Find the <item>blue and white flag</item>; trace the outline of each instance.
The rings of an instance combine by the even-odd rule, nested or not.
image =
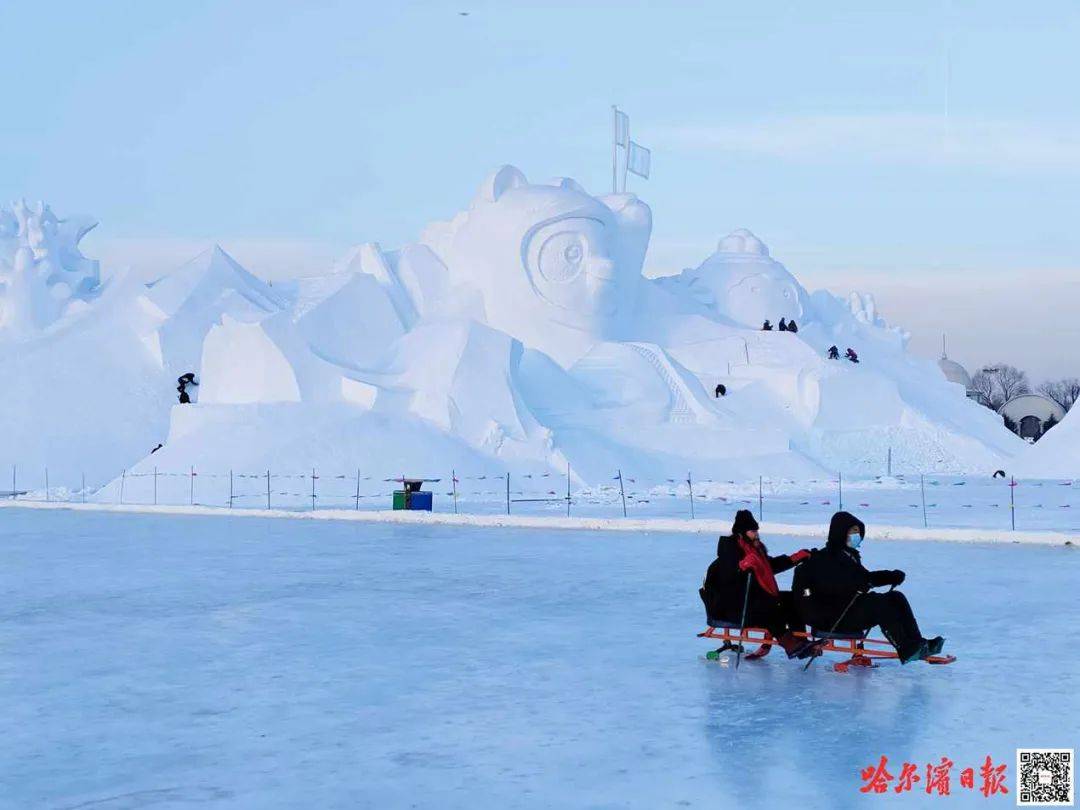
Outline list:
[[[615,108],[615,128],[614,132],[615,138],[615,143],[626,148],[629,142],[629,119],[627,114]]]
[[[627,167],[630,172],[636,175],[648,179],[651,165],[651,153],[649,149],[641,146],[633,141],[629,141],[627,160]]]

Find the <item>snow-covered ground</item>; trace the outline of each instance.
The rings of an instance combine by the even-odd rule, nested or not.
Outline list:
[[[1014,806],[1015,793],[988,799],[959,785],[959,770],[992,760],[1007,766],[1006,785],[1014,791],[1016,746],[1076,747],[1080,607],[1074,597],[1080,562],[1075,548],[874,542],[872,529],[864,554],[870,566],[907,570],[906,591],[927,634],[942,633],[959,662],[949,667],[895,666],[840,676],[819,662],[808,672],[776,655],[738,670],[703,661],[702,612],[696,590],[713,551],[713,538],[690,534],[557,532],[8,509],[1,521],[3,620],[0,624],[0,708],[6,721],[0,740],[0,805],[13,808],[278,807],[844,807],[863,802],[859,771],[885,755],[895,776],[903,763],[955,762],[951,797],[930,799],[922,790],[875,799],[908,807]],[[769,536],[773,550],[793,549],[806,542]]]

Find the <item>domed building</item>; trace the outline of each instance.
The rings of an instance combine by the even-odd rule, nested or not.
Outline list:
[[[974,390],[971,376],[961,364],[948,358],[943,345],[943,353],[938,362],[939,367],[946,379],[950,382],[963,386],[966,394],[970,399],[980,400],[981,396],[978,392]]]
[[[999,413],[1015,426],[1015,432],[1022,438],[1031,442],[1037,441],[1048,427],[1060,422],[1064,419],[1066,412],[1057,402],[1043,395],[1029,393],[1016,396],[1000,407]]]

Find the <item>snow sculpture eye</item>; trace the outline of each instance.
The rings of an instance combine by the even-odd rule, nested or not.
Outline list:
[[[573,281],[581,272],[587,249],[587,245],[582,235],[572,231],[561,231],[547,238],[541,245],[537,262],[538,269],[543,278],[551,283],[564,284]]]

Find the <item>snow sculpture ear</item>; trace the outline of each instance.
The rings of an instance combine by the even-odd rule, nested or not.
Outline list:
[[[567,177],[557,177],[550,180],[550,185],[566,190],[578,192],[584,194],[589,193],[578,182],[571,178]]]
[[[496,202],[507,190],[527,185],[527,181],[522,172],[512,165],[503,165],[488,176],[482,184],[479,193],[479,199],[488,202]]]

